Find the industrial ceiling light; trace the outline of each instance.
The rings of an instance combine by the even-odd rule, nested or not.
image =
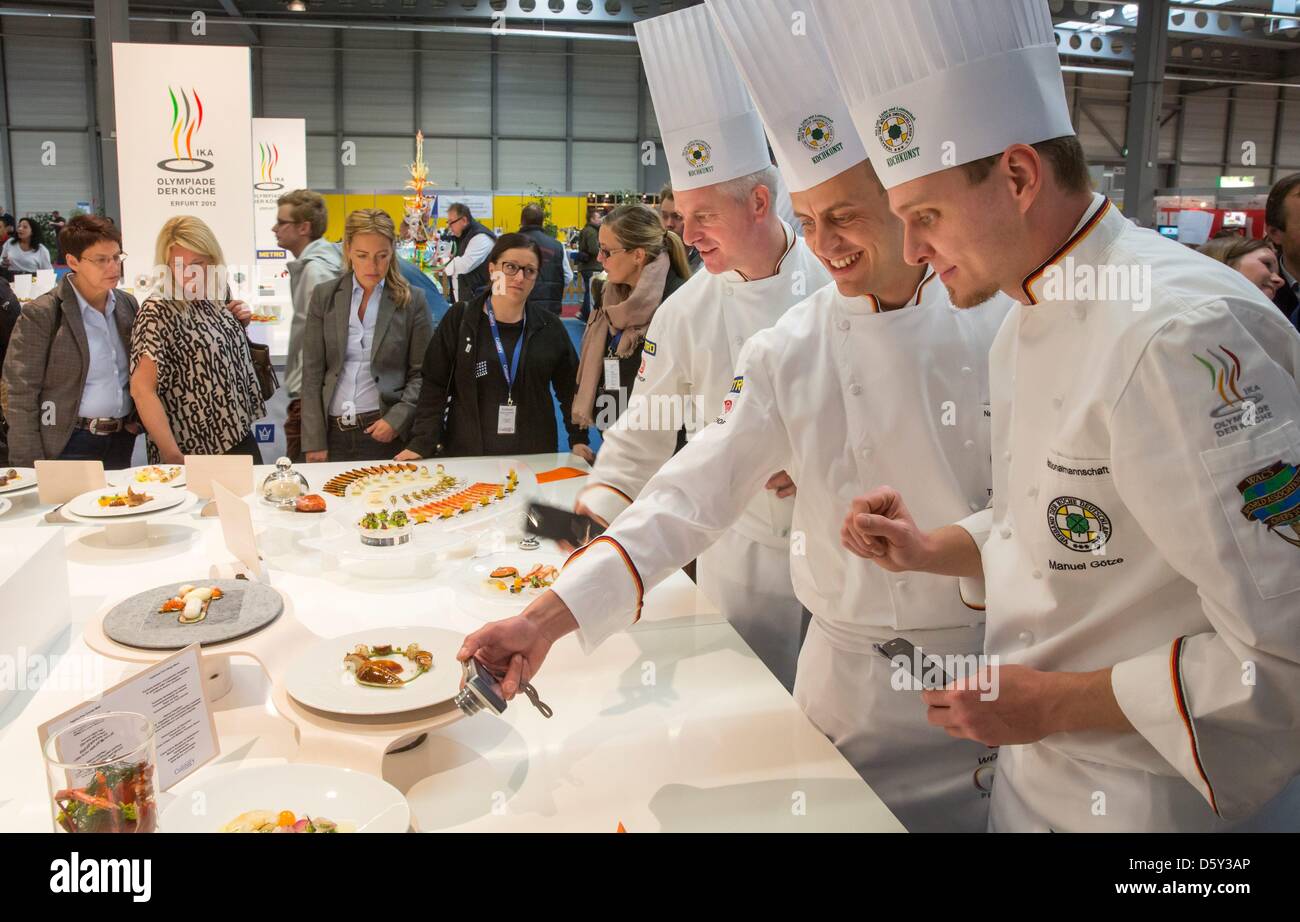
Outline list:
[[[307,12],[307,5],[305,0],[289,0],[286,5],[288,10],[294,12]]]

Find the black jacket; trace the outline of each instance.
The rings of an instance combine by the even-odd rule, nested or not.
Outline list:
[[[561,244],[538,226],[522,227],[519,232],[537,243],[542,252],[540,271],[527,301],[528,305],[545,309],[556,315],[561,313],[565,285],[564,272],[565,251]]]
[[[580,232],[577,244],[578,257],[575,261],[575,269],[582,271],[599,271],[601,267],[598,260],[599,245],[599,227],[589,222]]]
[[[488,261],[486,257],[478,266],[468,272],[459,275],[456,290],[461,300],[468,300],[487,289],[490,284],[490,276],[488,268]],[[460,235],[454,238],[454,256],[459,257],[465,253],[471,240],[480,235],[485,235],[495,241],[495,235],[478,221],[471,221]]]
[[[1289,285],[1285,284],[1278,290],[1273,302],[1290,320],[1300,330],[1300,299]]]
[[[487,296],[486,292],[469,302],[457,302],[441,320],[430,342],[422,366],[423,382],[411,437],[407,447],[423,457],[484,456],[485,451],[480,419],[475,357],[479,352],[480,324]],[[553,391],[558,398],[564,419],[569,421],[576,385],[577,355],[560,318],[545,310],[529,305],[525,307],[524,343],[515,394],[518,409],[515,454],[550,453],[559,450]],[[586,429],[567,425],[570,444],[586,444],[589,439]]]

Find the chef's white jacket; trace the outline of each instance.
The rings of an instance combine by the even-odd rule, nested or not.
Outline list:
[[[987,351],[1010,304],[1004,297],[969,312],[953,309],[942,286],[930,275],[918,290],[916,305],[889,312],[878,312],[874,298],[846,298],[829,284],[750,341],[717,419],[659,471],[604,536],[573,554],[554,588],[578,620],[580,642],[588,650],[636,619],[644,589],[656,585],[747,513],[747,505],[774,471],[786,469],[798,485],[793,514],[791,573],[797,597],[841,644],[868,652],[882,631],[925,630],[979,624],[982,587],[970,586],[964,602],[956,579],[925,574],[892,575],[843,549],[839,530],[852,498],[884,482],[904,491],[920,527],[936,527],[988,504],[990,492]]]
[[[676,417],[672,407],[690,408],[683,415],[688,438],[693,438],[717,417],[729,390],[742,346],[757,332],[772,327],[786,311],[829,282],[829,274],[800,237],[782,221],[788,246],[773,277],[752,281],[733,271],[716,275],[700,270],[658,308],[645,337],[642,365],[628,406],[613,428],[607,429],[589,484],[579,499],[608,523],[626,509],[675,450],[678,427],[667,423]],[[760,490],[735,526],[740,535],[769,547],[787,547],[792,502]],[[767,472],[769,477],[780,470],[779,465]]]
[[[1023,300],[1007,318],[990,355],[994,462],[994,506],[962,523],[981,546],[987,593],[987,650],[1004,661],[1052,671],[1090,671],[1112,666],[1112,691],[1137,733],[1059,733],[1032,745],[1001,747],[991,815],[992,829],[1198,830],[1248,815],[1280,790],[1300,767],[1300,413],[1300,337],[1278,310],[1238,273],[1131,223],[1099,195],[1092,211],[1052,259],[1023,282]]]

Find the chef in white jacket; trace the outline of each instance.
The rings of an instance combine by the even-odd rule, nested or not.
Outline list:
[[[790,307],[830,281],[816,257],[775,210],[780,184],[753,101],[733,67],[705,8],[695,7],[637,23],[636,32],[672,178],[676,204],[685,217],[684,238],[703,258],[704,267],[658,308],[646,335],[642,365],[630,400],[617,425],[607,431],[588,487],[579,495],[576,509],[607,525],[638,496],[651,476],[673,455],[682,423],[692,439],[717,416],[729,389],[742,345],[755,333],[772,326]],[[803,612],[791,585],[788,560],[793,485],[779,467],[767,472],[772,487],[754,495],[744,515],[698,560],[699,587],[789,690],[792,686],[802,634]]]
[[[1259,292],[1230,270],[1132,223],[1086,184],[1086,166],[1071,127],[1046,0],[817,0],[822,25],[834,21],[831,57],[857,121],[881,126],[871,157],[907,230],[907,256],[934,268],[962,306],[999,289],[1018,299],[991,352],[994,476],[993,509],[938,530],[916,516],[925,491],[878,489],[856,500],[845,524],[848,543],[892,573],[910,570],[985,576],[987,591],[987,651],[1001,660],[992,701],[964,691],[926,691],[932,721],[954,735],[1001,747],[989,821],[993,830],[1195,831],[1220,829],[1255,812],[1285,787],[1300,766],[1300,336]]]
[[[826,67],[822,39],[816,29],[795,37],[788,26],[801,0],[708,2],[760,109],[808,240],[836,279],[749,342],[718,418],[660,471],[607,533],[572,556],[553,592],[523,615],[468,638],[466,649],[502,663],[521,650],[534,672],[553,632],[576,629],[586,650],[636,620],[643,592],[727,532],[774,469],[788,469],[797,483],[790,564],[796,592],[814,616],[799,662],[794,697],[910,831],[984,831],[996,752],[981,744],[955,739],[928,724],[920,692],[871,647],[903,635],[928,655],[977,657],[983,645],[981,582],[920,574],[897,579],[865,564],[839,546],[842,509],[863,484],[885,481],[909,486],[921,499],[920,518],[936,525],[986,506],[991,485],[986,386],[988,349],[1010,303],[958,312],[931,273],[903,261],[901,231]]]

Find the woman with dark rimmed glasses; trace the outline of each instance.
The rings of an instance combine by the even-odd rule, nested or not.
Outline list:
[[[442,319],[425,354],[420,400],[409,445],[396,460],[412,460],[437,456],[515,455],[556,452],[559,446],[555,404],[558,399],[563,419],[570,420],[577,368],[577,356],[560,319],[549,311],[526,303],[541,267],[541,253],[534,240],[516,233],[501,236],[487,258],[491,286],[468,302],[457,303]],[[588,462],[592,460],[586,429],[566,424],[573,452]]]

